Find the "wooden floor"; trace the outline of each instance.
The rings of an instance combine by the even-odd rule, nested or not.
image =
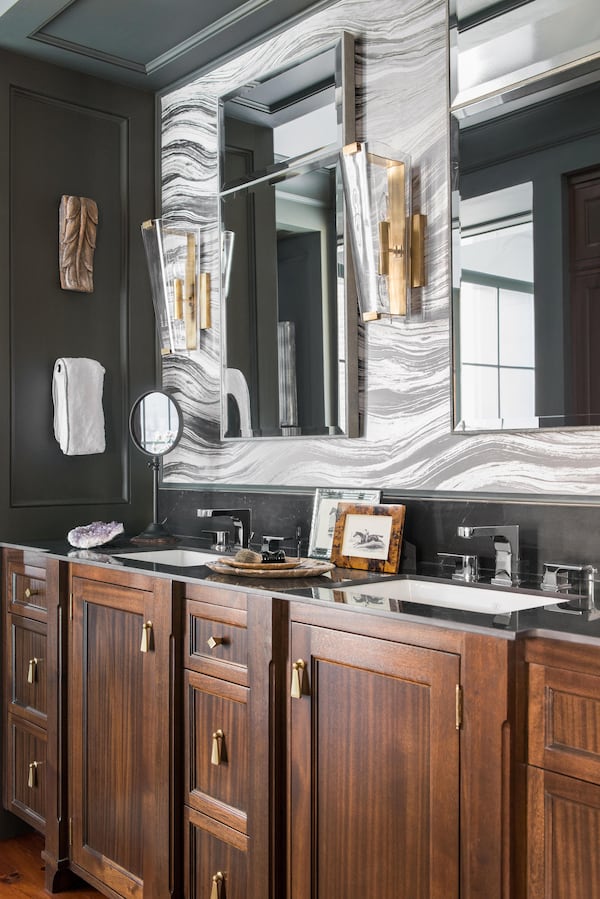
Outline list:
[[[33,832],[16,838],[0,841],[0,899],[48,899],[50,894],[44,890],[44,866],[41,855],[44,843],[42,837]],[[76,889],[54,896],[63,896],[67,899],[99,899],[100,893],[89,887],[85,889]]]

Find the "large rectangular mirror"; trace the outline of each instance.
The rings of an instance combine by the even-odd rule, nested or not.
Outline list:
[[[265,75],[219,99],[220,223],[222,234],[233,235],[233,247],[226,261],[229,277],[221,279],[222,339],[222,438],[330,436],[356,436],[358,429],[357,362],[356,343],[357,307],[352,280],[347,277],[349,264],[338,157],[341,146],[354,139],[354,52],[352,36],[343,33],[335,44],[310,57]]]
[[[457,431],[600,425],[600,183],[600,18],[596,0],[533,0],[508,4],[477,0],[450,0],[452,244],[452,287],[455,427]]]

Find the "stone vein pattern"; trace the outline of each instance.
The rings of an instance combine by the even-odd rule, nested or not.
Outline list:
[[[165,358],[162,382],[180,402],[186,423],[180,446],[164,459],[163,484],[264,487],[362,486],[401,491],[554,495],[585,497],[600,493],[600,432],[594,429],[494,434],[452,434],[451,388],[447,62],[447,14],[444,0],[340,0],[162,98],[162,212],[178,224],[200,225],[202,270],[211,271],[213,329],[202,333],[199,349],[188,357]],[[255,77],[304,56],[333,41],[342,29],[352,32],[356,38],[357,138],[383,142],[411,156],[416,208],[428,215],[426,255],[428,286],[421,291],[422,321],[407,323],[388,319],[366,325],[361,331],[359,384],[363,436],[357,439],[331,438],[219,441],[220,322],[218,289],[216,109],[218,96]]]

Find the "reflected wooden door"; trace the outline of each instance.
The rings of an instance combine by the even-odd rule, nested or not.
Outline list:
[[[569,268],[570,290],[570,336],[573,406],[575,414],[584,417],[576,423],[587,424],[600,424],[600,191],[600,167],[567,176],[567,186],[569,201]]]

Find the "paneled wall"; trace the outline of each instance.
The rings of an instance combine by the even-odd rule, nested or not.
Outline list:
[[[203,336],[201,348],[190,358],[171,358],[165,363],[164,382],[180,400],[187,421],[182,445],[165,460],[165,483],[288,487],[362,485],[402,491],[443,491],[448,495],[471,492],[537,496],[562,494],[581,499],[600,494],[600,432],[592,430],[472,435],[452,434],[449,311],[449,220],[446,3],[442,0],[341,0],[163,98],[162,192],[164,213],[204,226],[204,260],[218,285],[216,243],[216,99],[219,94],[330,41],[343,28],[356,35],[358,139],[382,141],[411,155],[414,166],[417,208],[428,215],[427,260],[428,286],[422,292],[423,321],[409,323],[381,321],[367,325],[361,339],[361,407],[363,411],[363,436],[358,439],[267,440],[219,443],[218,359],[220,322],[217,291],[212,296],[214,329]]]
[[[0,392],[5,425],[0,442],[0,530],[6,540],[63,537],[74,525],[115,518],[134,528],[145,523],[151,511],[151,479],[143,456],[129,449],[128,416],[132,400],[155,382],[155,347],[152,310],[139,224],[154,212],[154,96],[3,51],[0,55],[0,116],[3,126],[0,142]],[[105,366],[103,400],[106,442],[105,453],[65,456],[53,434],[52,371],[58,357],[90,357]],[[94,257],[94,289],[91,294],[61,289],[59,274],[59,207],[62,194],[89,197],[97,202],[99,214]]]

